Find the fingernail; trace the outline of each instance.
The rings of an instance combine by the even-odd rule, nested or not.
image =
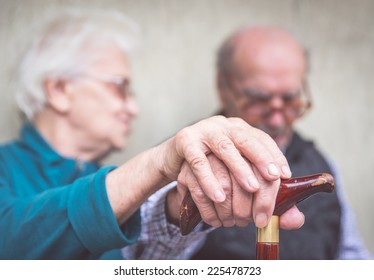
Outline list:
[[[273,176],[278,176],[280,175],[279,170],[275,164],[271,163],[268,167],[268,173]]]
[[[226,198],[224,193],[220,190],[216,190],[214,194],[216,202],[223,202],[225,199]]]
[[[287,165],[283,165],[282,167],[282,171],[283,175],[287,177],[291,177],[292,175],[292,173],[290,169]]]
[[[256,227],[261,228],[265,227],[268,223],[268,217],[267,215],[263,213],[260,213],[256,215],[255,220]]]
[[[259,183],[257,179],[253,176],[249,176],[248,178],[248,182],[250,187],[256,190],[259,189],[260,185],[259,187]]]

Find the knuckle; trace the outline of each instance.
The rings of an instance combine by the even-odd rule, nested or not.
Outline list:
[[[225,126],[226,120],[225,116],[217,115],[216,116],[212,116],[207,119],[202,120],[196,123],[195,125],[201,129],[204,130],[208,129],[209,130],[213,127],[220,127]]]
[[[242,206],[241,208],[234,208],[233,213],[234,211],[235,220],[242,221],[248,223],[251,219],[251,208],[249,207],[246,209],[245,210]]]
[[[261,196],[258,199],[258,204],[256,205],[262,209],[269,208],[273,206],[275,199],[275,198],[271,193],[267,192],[262,192]]]
[[[178,183],[185,185],[187,185],[188,181],[189,171],[189,169],[187,169],[185,164],[183,164],[180,172],[178,175],[177,180]]]
[[[207,162],[205,158],[199,157],[194,157],[189,163],[191,167],[191,168],[195,173],[195,171],[199,171],[206,168],[206,166]]]
[[[234,215],[235,215],[235,219],[242,221],[247,221],[249,222],[251,217],[250,215],[250,211],[246,212],[240,211],[239,212],[235,212]]]
[[[183,185],[187,185],[186,181],[187,182],[185,175],[184,177],[181,173],[180,173],[177,178],[177,183]]]
[[[176,135],[176,138],[177,142],[180,142],[187,138],[188,138],[189,133],[187,128],[183,128],[183,129],[179,131]]]
[[[219,180],[220,184],[223,190],[226,195],[227,198],[225,199],[228,199],[232,197],[232,192],[233,190],[231,185],[230,176],[226,175],[224,175],[219,178]]]
[[[233,125],[238,126],[239,124],[239,126],[247,122],[244,122],[241,118],[237,117],[229,117],[228,119]]]
[[[216,214],[213,210],[209,209],[204,210],[206,211],[201,211],[201,215],[204,222],[214,227],[218,227],[222,225],[221,221],[218,218]]]
[[[226,215],[225,216],[221,216],[219,217],[224,227],[233,226],[235,223],[234,219],[232,215],[228,215],[231,213],[226,213]]]
[[[230,151],[234,148],[234,144],[228,139],[223,139],[217,142],[217,148],[220,154],[224,154]]]
[[[239,148],[244,147],[248,147],[250,143],[249,144],[249,139],[248,134],[244,133],[243,133],[240,131],[233,131],[232,134],[233,139],[235,139],[235,145]]]
[[[218,214],[219,218],[223,225],[224,226],[233,226],[234,224],[234,218],[232,208],[231,200],[227,200],[223,203],[217,204],[215,205],[217,214]]]
[[[204,193],[201,189],[196,189],[193,193],[191,192],[192,197],[198,208],[201,215],[202,220],[206,223],[214,227],[219,227],[222,225],[219,219],[211,201],[209,199]]]
[[[208,204],[209,200],[210,201],[203,191],[199,188],[195,188],[197,189],[190,190],[192,195],[195,202],[201,205]],[[207,207],[206,205],[205,207]]]
[[[222,122],[227,120],[227,118],[221,115],[217,115],[210,117],[210,119],[215,121]]]

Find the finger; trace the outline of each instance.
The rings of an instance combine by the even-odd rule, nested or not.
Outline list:
[[[212,201],[204,192],[200,186],[196,178],[187,164],[183,164],[180,175],[178,177],[178,186],[188,188],[191,194],[191,196],[195,203],[200,213],[202,220],[208,224],[214,227],[220,227],[222,224],[219,219]]]
[[[214,203],[205,195],[204,191],[200,188],[196,187],[193,192],[191,192],[192,199],[193,199],[200,213],[202,220],[208,224],[214,227],[218,227],[222,226],[222,223],[218,216],[217,212],[216,212]]]
[[[232,140],[224,135],[219,137],[216,137],[209,142],[214,143],[210,147],[213,152],[221,159],[233,174],[237,180],[240,185],[246,190],[250,192],[256,192],[259,187],[259,183],[255,175],[252,170],[248,165],[244,157],[242,156]]]
[[[291,177],[292,175],[289,165],[286,158],[285,158],[284,154],[279,148],[275,141],[268,135],[262,131],[258,132],[264,134],[261,141],[263,141],[262,142],[271,154],[274,159],[274,162],[277,166],[281,173],[281,178],[286,179]]]
[[[251,221],[252,209],[252,202],[253,194],[246,191],[242,188],[239,185],[236,181],[233,175],[231,179],[232,183],[233,191],[232,200],[233,214],[235,222],[235,225],[242,227],[247,226],[250,221]]]
[[[229,171],[226,167],[223,162],[218,159],[215,155],[211,154],[208,157],[210,163],[214,174],[226,194],[226,198],[224,202],[218,203],[214,203],[214,206],[219,219],[224,227],[232,227],[235,223],[233,216],[232,205],[232,186],[231,177]]]
[[[191,173],[193,173],[194,177],[197,181],[199,186],[203,189],[205,193],[212,201],[217,202],[222,202],[226,199],[224,191],[220,185],[218,181],[214,175],[211,169],[210,164],[205,154],[208,150],[207,147],[201,144],[201,139],[196,140],[193,133],[190,132],[190,130],[185,129],[178,133],[176,138],[177,148],[179,154],[183,155],[190,168]]]
[[[272,138],[264,132],[248,125],[245,129],[239,128],[235,130],[231,130],[231,138],[239,151],[251,162],[255,165],[265,179],[270,180],[276,180],[280,178],[282,174],[282,167],[288,167],[287,161],[282,153]],[[237,122],[238,128],[243,121],[240,119],[231,119],[232,122]]]
[[[305,221],[305,217],[303,213],[299,211],[299,209],[295,206],[293,206],[280,216],[280,228],[287,230],[291,230],[298,229],[303,226],[303,225]]]
[[[279,188],[280,183],[280,179],[273,181],[268,181],[262,177],[257,168],[253,166],[254,171],[256,175],[257,175],[261,185],[259,191],[254,194],[253,209],[253,215],[256,227],[261,228],[265,227],[268,223],[271,216],[274,211],[275,204],[276,198]]]

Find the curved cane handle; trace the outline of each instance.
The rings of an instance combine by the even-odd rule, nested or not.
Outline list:
[[[327,173],[321,173],[312,175],[281,180],[280,186],[276,200],[275,207],[273,215],[279,216],[281,215],[294,205],[316,193],[321,192],[332,192],[334,189],[334,180],[333,176]],[[201,217],[197,207],[194,202],[189,191],[185,196],[180,209],[180,226],[181,234],[185,235],[191,232],[201,220]]]

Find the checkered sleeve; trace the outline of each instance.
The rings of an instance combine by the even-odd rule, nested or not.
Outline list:
[[[202,224],[198,225],[193,232],[186,236],[182,236],[178,227],[167,222],[165,211],[165,201],[167,193],[170,189],[176,186],[176,182],[173,182],[154,194],[143,204],[141,208],[142,226],[140,238],[136,244],[125,247],[122,250],[122,254],[125,259],[187,259],[200,248],[203,243],[208,232],[212,230],[211,228],[202,230]]]

